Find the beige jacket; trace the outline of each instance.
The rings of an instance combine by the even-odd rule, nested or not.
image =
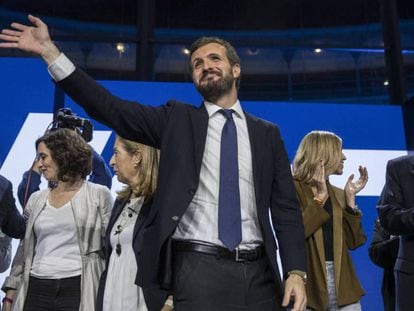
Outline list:
[[[366,243],[366,237],[362,227],[361,221],[362,215],[360,212],[353,214],[346,209],[345,194],[343,190],[328,184],[328,192],[332,203],[333,215],[334,262],[336,289],[338,305],[342,306],[359,301],[361,296],[365,294],[357,277],[354,268],[351,257],[348,250],[353,250]],[[327,310],[328,298],[325,263],[324,242],[322,226],[329,218],[328,213],[313,200],[314,195],[309,185],[295,181],[295,186],[302,211],[305,230],[306,245],[308,258],[307,265],[308,280],[306,288],[308,303],[308,307],[320,311]]]
[[[75,220],[82,262],[81,287],[81,296],[80,311],[88,311],[95,310],[96,295],[99,283],[99,279],[104,267],[104,262],[102,250],[102,242],[109,219],[113,203],[113,199],[110,192],[106,187],[89,182],[85,182],[79,191],[70,202]],[[50,189],[47,189],[37,192],[31,195],[24,212],[27,222],[25,237],[20,244],[14,259],[10,275],[4,282],[2,289],[17,289],[17,293],[12,306],[12,311],[19,311],[23,310],[28,287],[29,279],[36,242],[34,231],[34,222],[45,206]]]

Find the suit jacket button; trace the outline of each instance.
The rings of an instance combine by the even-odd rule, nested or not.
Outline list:
[[[177,221],[179,220],[179,217],[178,216],[174,216],[173,215],[172,220]]]

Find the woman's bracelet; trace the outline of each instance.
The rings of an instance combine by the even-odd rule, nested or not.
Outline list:
[[[169,298],[164,302],[164,305],[166,305],[170,307],[172,309],[174,309],[174,306],[173,299]]]
[[[2,299],[2,303],[5,304],[6,302],[12,304],[13,303],[13,299],[10,298],[6,296]]]

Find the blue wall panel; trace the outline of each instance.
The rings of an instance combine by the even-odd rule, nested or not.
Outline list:
[[[249,112],[279,125],[291,160],[302,137],[308,132],[314,129],[320,129],[334,131],[343,138],[345,149],[394,150],[406,150],[401,112],[400,107],[375,105],[352,105],[319,103],[261,102],[242,102],[243,107]],[[53,102],[54,86],[42,62],[36,59],[8,58],[0,58],[0,88],[2,112],[0,116],[1,132],[0,165],[4,161],[28,113],[33,112],[52,112]],[[156,83],[136,82],[102,81],[103,85],[120,97],[142,102],[147,104],[158,105],[164,104],[168,99],[175,99],[197,105],[201,104],[201,99],[192,85],[188,83]],[[363,225],[368,237],[368,243],[352,253],[357,272],[367,293],[362,301],[364,310],[381,310],[380,288],[381,270],[372,264],[368,257],[367,249],[371,238],[371,232],[376,214],[375,207],[377,196],[361,196],[357,198],[358,205],[364,210]],[[66,97],[65,106],[73,109],[79,116],[87,117],[84,111]],[[104,150],[103,155],[108,162],[111,154],[113,139],[113,134],[111,139],[107,144]],[[95,122],[95,130],[108,130],[105,126]],[[29,141],[26,148],[33,148],[33,142]],[[376,170],[374,166],[369,170]]]

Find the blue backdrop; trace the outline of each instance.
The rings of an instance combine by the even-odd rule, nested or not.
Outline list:
[[[406,148],[400,107],[375,105],[349,105],[330,103],[254,102],[242,102],[243,108],[257,116],[278,124],[282,133],[290,159],[293,159],[296,149],[302,137],[311,130],[318,129],[333,131],[344,139],[344,150],[349,150],[349,161],[344,164],[355,166],[351,169],[356,170],[355,163],[359,163],[367,166],[370,174],[376,172],[381,176],[384,170],[385,160],[396,152],[404,152]],[[54,85],[46,71],[45,66],[40,60],[28,58],[0,58],[0,84],[2,113],[0,115],[1,132],[0,165],[4,163],[29,113],[53,113]],[[370,241],[373,224],[376,215],[375,206],[380,187],[375,185],[369,192],[358,196],[357,203],[364,212],[363,225],[369,241],[362,247],[352,253],[357,272],[367,294],[362,300],[363,310],[382,310],[382,303],[380,294],[381,270],[373,265],[368,257],[367,249]],[[160,105],[172,98],[197,105],[201,104],[201,98],[190,83],[161,83],[102,81],[101,83],[118,96],[152,105]],[[64,106],[72,108],[79,116],[87,117],[84,111],[66,97]],[[113,134],[102,151],[105,160],[109,161],[113,143]],[[19,141],[18,144],[24,144],[26,149],[33,151],[33,141]],[[94,122],[95,131],[108,130],[105,126]],[[5,176],[12,180],[17,180],[24,171],[17,171],[15,177]],[[345,184],[339,179],[339,188]],[[382,161],[377,160],[380,154]],[[381,184],[382,180],[376,182]]]

